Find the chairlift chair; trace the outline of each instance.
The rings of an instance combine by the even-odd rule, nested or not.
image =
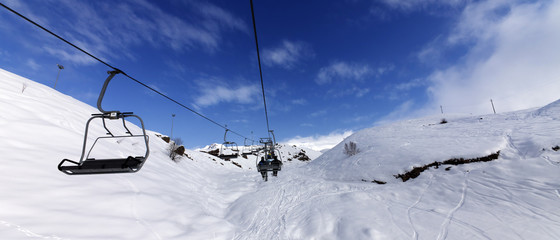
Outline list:
[[[280,171],[283,164],[279,150],[275,149],[275,143],[269,138],[261,138],[260,143],[264,144],[263,151],[262,150],[263,156],[257,156],[256,163],[257,171],[260,172],[265,182],[268,180],[268,173],[269,171],[273,172],[273,176],[277,176],[277,172]]]
[[[228,160],[231,158],[233,158],[239,156],[238,151],[239,153],[239,149],[238,146],[235,142],[231,142],[226,140],[227,132],[230,130],[226,128],[226,130],[224,136],[224,142],[221,146],[220,148],[220,152],[218,157]]]
[[[99,174],[116,173],[133,173],[139,171],[149,156],[149,138],[146,134],[144,124],[141,118],[131,112],[109,111],[102,110],[101,103],[110,80],[117,74],[122,72],[118,70],[107,72],[110,74],[104,83],[97,102],[97,107],[101,114],[92,114],[92,117],[86,122],[85,132],[81,156],[79,161],[75,161],[67,159],[62,160],[58,165],[58,169],[62,172],[69,175]],[[89,156],[99,139],[124,138],[126,137],[138,137],[143,138],[146,150],[144,154],[140,156],[130,156],[122,158],[114,158],[100,159],[90,158]],[[103,126],[109,136],[103,136],[99,137],[95,140],[87,154],[85,154],[87,146],[88,132],[90,124],[93,120],[98,118],[102,120]],[[106,124],[106,120],[119,120],[120,118],[127,135],[116,135],[107,128]],[[130,131],[126,125],[125,119],[131,117],[137,118],[140,121],[142,129],[142,134],[135,135]]]
[[[249,155],[253,153],[253,144],[249,145],[246,141],[250,139],[245,138],[244,140],[244,144],[243,149],[241,154],[244,156],[245,156]],[[254,141],[251,140],[253,143]]]

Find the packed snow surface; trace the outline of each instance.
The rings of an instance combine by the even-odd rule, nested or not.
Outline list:
[[[309,153],[312,161],[286,160],[302,150],[295,147],[282,145],[284,167],[277,177],[264,182],[253,166],[256,156],[240,157],[226,161],[202,152],[187,150],[179,162],[170,161],[167,152],[169,145],[149,130],[151,155],[138,174],[122,174],[70,176],[57,171],[57,165],[64,158],[80,160],[85,122],[96,109],[45,86],[0,69],[0,151],[3,155],[0,170],[0,239],[560,239],[560,153],[554,150],[560,143],[560,101],[537,109],[483,116],[445,116],[448,123],[440,125],[441,116],[405,121],[359,131],[326,153]],[[124,157],[144,152],[141,139],[121,138],[101,141],[91,153],[93,157]],[[500,157],[495,161],[427,169],[416,178],[403,182],[393,176],[433,162],[456,158],[482,157],[498,151]],[[106,134],[99,121],[90,131],[89,141]],[[359,152],[351,157],[344,153],[344,145],[354,141]],[[122,122],[109,120],[108,127],[113,131],[122,131]],[[133,133],[139,133],[138,123],[132,122],[127,125]],[[375,180],[386,184],[371,183]]]

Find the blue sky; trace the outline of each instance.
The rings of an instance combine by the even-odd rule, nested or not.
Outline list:
[[[538,1],[490,0],[486,1],[384,0],[290,1],[254,0],[254,4],[270,123],[279,141],[324,149],[359,129],[393,121],[429,115],[441,115],[440,106],[444,109],[444,117],[451,113],[474,114],[492,114],[490,99],[494,102],[497,111],[502,112],[541,106],[559,98],[560,86],[560,1]],[[211,0],[143,1],[32,0],[28,1],[0,0],[4,3],[139,80],[243,135],[256,138],[266,136],[266,128],[249,1]],[[7,11],[0,8],[0,67],[52,87],[58,71],[56,64],[64,64],[56,89],[94,106],[108,68]],[[170,135],[171,114],[175,114],[173,136],[181,138],[189,148],[201,147],[210,143],[223,141],[224,130],[159,96],[123,76],[118,76],[111,82],[103,108],[134,112],[143,118],[148,129]],[[244,139],[230,134],[228,140],[243,144]]]

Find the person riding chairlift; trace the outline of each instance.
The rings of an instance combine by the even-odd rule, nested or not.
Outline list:
[[[279,160],[278,159],[276,155],[273,155],[273,160],[270,162],[274,165],[281,166],[282,164],[283,163]],[[273,176],[277,176],[278,170],[273,170]]]
[[[261,159],[258,164],[260,166],[266,165],[266,163],[263,156],[262,158],[261,156]],[[263,179],[266,179],[267,172],[266,170],[264,171],[260,171],[261,175],[262,175]]]
[[[269,153],[270,154],[267,154],[266,162],[264,157],[261,157],[261,159],[259,162],[259,166],[270,164],[280,166],[282,165],[282,162],[279,160],[278,159],[276,155],[273,155]],[[267,174],[267,171],[261,171],[261,176],[262,174],[263,179],[265,179]],[[278,170],[273,170],[273,176],[277,176]],[[266,163],[269,162],[271,163]]]

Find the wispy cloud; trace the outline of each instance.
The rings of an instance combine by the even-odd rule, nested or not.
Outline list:
[[[374,124],[381,125],[391,122],[398,121],[403,119],[419,117],[421,116],[421,112],[415,111],[414,106],[415,108],[415,102],[412,100],[406,100],[399,105],[395,108],[391,112],[380,119]]]
[[[392,8],[401,10],[406,11],[425,10],[428,6],[435,6],[452,7],[462,5],[470,0],[447,0],[443,1],[439,0],[416,0],[410,1],[412,0],[379,0],[377,1],[383,3]]]
[[[52,48],[50,47],[44,47],[43,50],[52,55],[65,61],[66,62],[72,62],[77,64],[86,65],[91,65],[96,63],[96,61],[92,58],[80,52],[75,51],[71,52],[69,52],[65,50]]]
[[[212,80],[210,84],[206,81],[203,83],[199,84],[200,94],[199,96],[195,98],[195,104],[200,107],[205,107],[218,104],[222,102],[227,102],[245,104],[255,103],[260,93],[260,88],[256,85],[245,85],[229,86],[223,82]]]
[[[263,63],[268,66],[278,66],[286,69],[290,69],[294,67],[304,59],[313,57],[314,55],[313,51],[309,44],[299,41],[292,41],[284,40],[280,45],[274,48],[267,48],[263,49],[262,53],[263,59]]]
[[[349,80],[352,81],[361,81],[368,77],[379,77],[384,74],[394,69],[394,65],[390,65],[379,67],[373,67],[367,64],[361,63],[350,62],[336,61],[329,65],[320,69],[316,77],[315,82],[320,85],[328,84],[334,82]]]
[[[35,71],[40,69],[41,65],[36,62],[36,61],[32,59],[28,59],[26,62],[26,65],[33,70],[35,70]],[[1,57],[1,53],[0,55]]]
[[[246,23],[242,19],[235,16],[231,13],[219,7],[208,2],[191,2],[200,12],[207,19],[204,19],[204,24],[207,29],[211,29],[215,31],[220,31],[220,28],[227,28],[231,30],[239,30],[244,32],[249,33],[250,31]]]
[[[470,4],[464,10],[450,33],[442,39],[445,44],[443,50],[432,50],[440,54],[445,54],[447,49],[462,48],[468,49],[461,61],[445,68],[437,69],[428,76],[429,84],[428,92],[431,99],[430,103],[421,110],[427,113],[439,112],[439,105],[452,106],[446,109],[452,112],[475,113],[491,113],[489,100],[493,98],[498,111],[509,111],[544,105],[559,98],[560,87],[557,83],[560,72],[560,57],[554,49],[558,49],[560,38],[560,1],[482,1]]]
[[[309,116],[314,118],[316,117],[323,116],[327,114],[327,110],[318,110],[320,111],[313,112],[309,114]]]
[[[309,102],[307,100],[303,99],[294,99],[290,101],[292,104],[297,105],[305,105]]]
[[[418,78],[417,78],[410,81],[401,83],[396,85],[395,88],[397,90],[401,91],[405,91],[409,90],[413,88],[419,87],[423,85],[425,85],[425,83],[422,79]]]
[[[199,49],[212,53],[220,48],[225,33],[234,31],[249,32],[247,25],[244,21],[228,11],[208,2],[196,1],[174,2],[178,5],[182,4],[186,12],[180,16],[164,11],[150,1],[144,0],[111,2],[101,1],[84,1],[62,0],[57,3],[57,8],[66,15],[64,19],[70,19],[70,21],[59,21],[55,18],[58,11],[48,15],[48,19],[38,19],[41,23],[81,47],[99,57],[112,58],[124,58],[135,59],[134,51],[127,51],[134,47],[148,45],[160,48],[167,48],[177,51],[183,51]],[[60,50],[55,50],[51,47],[43,47],[46,52],[73,62],[77,64],[89,64],[89,62]],[[36,19],[37,12],[46,7],[39,7],[31,8],[29,3],[15,1],[14,8],[20,9],[27,15]]]
[[[363,97],[371,91],[370,88],[365,87],[351,86],[350,87],[342,88],[334,88],[328,91],[329,96],[334,97],[354,96],[359,98]]]
[[[319,85],[330,83],[337,80],[361,80],[365,78],[365,77],[374,73],[374,69],[367,64],[351,63],[342,62],[338,61],[339,62],[335,62],[328,66],[320,69],[315,80]]]
[[[372,67],[371,65],[360,63],[338,61],[320,69],[316,75],[315,82],[320,85],[332,85],[337,86],[327,91],[327,92],[330,97],[341,97],[348,96],[363,97],[371,91],[370,87],[364,85],[365,80],[372,80],[379,79],[381,76],[386,74],[394,69],[394,65],[389,65],[378,67]]]
[[[428,81],[425,79],[420,78],[416,78],[406,82],[402,82],[398,84],[393,86],[393,85],[386,87],[386,91],[382,94],[384,97],[388,97],[389,100],[401,100],[409,97],[412,90],[424,89],[428,85]]]
[[[338,131],[332,132],[327,135],[317,135],[304,137],[298,136],[294,137],[294,138],[283,141],[283,143],[290,145],[295,145],[299,147],[304,147],[319,151],[327,150],[333,147],[339,143],[347,137],[353,134],[353,131],[349,130],[345,131]]]
[[[156,85],[154,84],[148,84],[149,87],[163,94],[168,95],[168,93],[163,90]],[[155,92],[148,89],[145,89],[146,94],[153,95],[151,96],[156,96],[157,94]]]

